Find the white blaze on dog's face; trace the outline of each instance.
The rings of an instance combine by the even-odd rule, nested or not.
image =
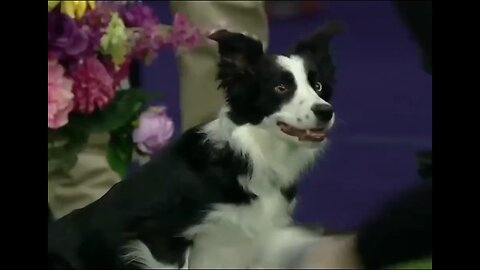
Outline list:
[[[342,24],[334,22],[328,24],[306,39],[298,43],[289,55],[275,55],[264,53],[261,42],[243,34],[229,32],[225,30],[217,31],[211,34],[210,38],[218,42],[220,57],[218,77],[220,86],[224,90],[229,109],[229,118],[238,125],[249,124],[258,126],[287,141],[309,147],[320,147],[324,142],[327,132],[332,126],[334,122],[334,115],[332,107],[329,102],[332,94],[334,79],[334,69],[329,49],[329,44],[332,37],[342,29]]]
[[[305,59],[301,56],[297,55],[293,55],[287,56],[279,55],[275,57],[276,67],[281,74],[280,79],[276,81],[276,85],[273,90],[283,99],[277,111],[270,115],[264,118],[261,125],[269,130],[273,130],[275,134],[289,141],[313,147],[319,146],[323,143],[327,133],[334,123],[334,113],[331,105],[323,98],[329,98],[328,94],[323,92],[323,85],[315,65],[309,62],[309,59]]]

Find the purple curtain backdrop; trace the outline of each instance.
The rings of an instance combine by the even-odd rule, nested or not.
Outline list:
[[[324,1],[324,13],[311,16],[270,22],[270,51],[283,52],[297,40],[306,35],[327,20],[340,19],[346,22],[348,30],[335,40],[333,47],[337,66],[337,83],[333,101],[337,115],[336,127],[330,138],[331,146],[312,171],[307,174],[300,187],[296,217],[298,221],[319,223],[334,229],[354,229],[363,221],[378,210],[387,199],[421,181],[417,176],[415,154],[417,150],[431,148],[432,125],[432,78],[421,69],[419,50],[397,15],[392,3],[388,1]],[[162,103],[168,105],[170,115],[175,119],[178,135],[180,119],[178,72],[175,57],[172,53],[162,53],[156,62],[142,70],[143,87],[153,91],[162,91]],[[169,22],[171,18],[168,1],[145,1],[152,5],[162,21]]]

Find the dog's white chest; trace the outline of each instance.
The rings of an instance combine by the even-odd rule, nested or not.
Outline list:
[[[207,216],[204,223],[191,229],[187,233],[194,241],[190,254],[189,268],[244,268],[248,267],[248,263],[252,261],[257,253],[254,248],[265,234],[274,228],[285,226],[291,222],[291,218],[289,212],[289,204],[279,192],[276,192],[257,199],[250,204],[238,206],[228,205],[217,205],[214,211]]]

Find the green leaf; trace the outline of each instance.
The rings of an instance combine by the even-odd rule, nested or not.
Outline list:
[[[119,91],[113,101],[103,109],[96,112],[90,115],[76,114],[72,114],[69,121],[68,128],[73,131],[79,131],[87,133],[107,133],[118,129],[128,124],[141,113],[145,104],[145,95],[142,90],[133,88],[130,89]]]
[[[61,129],[57,130],[48,130],[48,171],[49,175],[56,173],[68,173],[75,165],[78,159],[78,153],[83,150],[88,140],[88,134],[83,132],[73,132],[67,129]]]
[[[111,17],[110,22],[107,27],[106,32],[102,37],[100,41],[100,49],[103,55],[110,55],[115,66],[115,67],[119,67],[125,60],[127,54],[130,49],[128,39],[130,34],[117,12],[114,12]]]
[[[124,177],[127,172],[132,160],[133,152],[135,145],[133,141],[132,134],[133,127],[129,126],[125,126],[120,129],[110,133],[110,138],[108,150],[107,155],[107,160],[111,168],[121,176]]]

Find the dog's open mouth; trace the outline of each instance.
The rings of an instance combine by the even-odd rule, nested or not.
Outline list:
[[[291,126],[283,122],[279,122],[276,124],[280,127],[281,131],[288,135],[297,137],[300,141],[309,141],[320,142],[324,140],[326,136],[326,132],[325,129],[321,128],[307,129],[299,129]]]

